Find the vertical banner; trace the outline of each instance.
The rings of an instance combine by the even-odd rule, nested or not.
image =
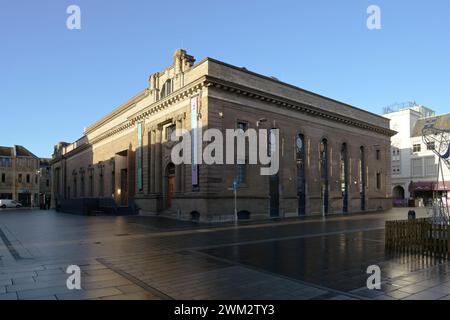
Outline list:
[[[198,183],[199,178],[198,169],[198,96],[196,96],[191,98],[191,130],[192,152],[191,151],[192,159],[192,173],[191,171],[192,177],[192,186],[198,186],[199,182]]]
[[[139,122],[137,125],[138,134],[138,138],[137,159],[137,182],[138,190],[141,191],[143,190],[143,138],[143,122]]]

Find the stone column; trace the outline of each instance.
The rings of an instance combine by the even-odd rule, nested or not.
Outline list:
[[[182,166],[184,165],[176,165],[175,168],[175,174],[176,188],[176,192],[182,192]],[[176,122],[176,129],[180,129],[180,131],[183,127],[182,126],[182,119],[180,118],[178,118]]]
[[[147,159],[148,171],[147,169],[148,175],[147,183],[148,187],[148,191],[149,193],[153,193],[153,186],[152,188],[153,180],[153,159],[154,155],[152,154],[153,144],[153,132],[152,128],[149,128],[147,135],[148,135],[147,142],[148,140],[147,151]]]
[[[162,128],[158,126],[156,130],[156,135],[155,156],[155,192],[157,193],[161,193],[162,191],[162,174],[163,176],[162,169]]]
[[[142,139],[142,167],[143,173],[142,171],[143,181],[143,193],[148,195],[149,191],[149,149],[150,143],[148,129],[147,127],[144,127],[144,130]]]
[[[155,170],[155,140],[156,142],[155,136],[155,132],[154,128],[151,128],[150,133],[150,172],[149,179],[150,189],[150,193],[155,193],[155,177],[156,179]]]

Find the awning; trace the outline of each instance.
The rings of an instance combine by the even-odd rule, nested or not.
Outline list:
[[[436,181],[433,185],[433,190],[436,191],[445,191],[450,190],[450,181],[447,181],[443,182],[439,182],[439,185]]]
[[[416,192],[427,191],[433,191],[433,189],[435,182],[429,181],[420,181],[416,182],[411,182],[408,189],[410,193]]]
[[[410,193],[418,192],[435,191],[450,191],[450,181],[441,182],[437,183],[436,181],[419,181],[417,182],[411,182],[408,189]]]

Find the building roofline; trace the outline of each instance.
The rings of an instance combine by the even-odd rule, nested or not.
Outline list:
[[[278,80],[268,76],[249,70],[245,68],[236,66],[211,57],[206,57],[192,66],[191,70],[196,68],[206,62],[210,61],[241,72],[266,80],[283,85],[288,87],[326,100],[331,102],[336,103],[381,119],[387,120],[387,118],[372,112],[363,109],[335,99],[330,98],[320,94],[304,89],[292,84]],[[141,91],[133,97],[88,127],[85,129],[84,135],[89,134],[103,125],[107,122],[122,114],[127,111],[133,106],[144,98],[146,97],[147,88]]]
[[[209,57],[207,57],[198,63],[198,65],[206,61],[211,61],[242,72],[276,83],[278,83],[296,90],[298,90],[311,95],[327,100],[331,102],[337,103],[345,106],[377,117],[381,119],[386,120],[386,118],[382,116],[372,112],[362,109],[335,99],[330,98],[326,96],[304,89],[292,84],[275,79],[269,76],[264,75],[247,69],[242,67],[238,67],[228,63]]]
[[[145,90],[142,90],[136,95],[121,105],[110,112],[106,115],[95,122],[86,129],[84,133],[83,137],[97,129],[110,120],[122,114],[128,110],[145,97],[146,88]]]

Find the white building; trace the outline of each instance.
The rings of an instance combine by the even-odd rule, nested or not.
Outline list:
[[[425,107],[417,105],[411,105],[410,107],[388,112],[384,116],[391,119],[391,129],[399,132],[391,139],[392,151],[392,185],[394,201],[398,206],[410,199],[414,199],[417,205],[422,205],[427,203],[433,198],[433,194],[441,192],[445,189],[450,189],[450,171],[444,164],[444,178],[447,183],[439,185],[437,183],[438,167],[438,156],[433,153],[430,149],[432,146],[425,145],[422,138],[422,130],[427,123],[433,122],[436,128],[445,129],[450,129],[450,114],[440,116],[436,116],[434,111]]]

